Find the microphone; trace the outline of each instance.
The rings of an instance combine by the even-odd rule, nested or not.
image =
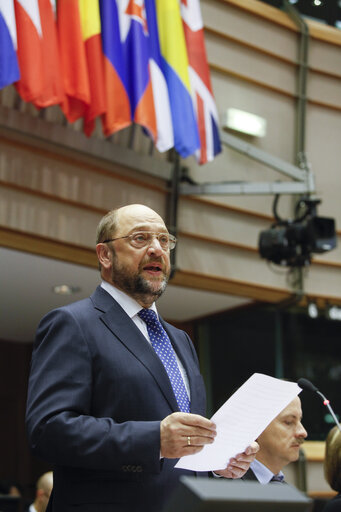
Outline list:
[[[322,397],[323,401],[323,404],[327,407],[335,422],[335,423],[340,431],[341,431],[341,427],[339,422],[332,408],[331,408],[329,400],[321,393],[315,385],[308,380],[304,378],[299,378],[301,379],[298,379],[297,383],[300,388],[304,390],[315,392]]]
[[[304,378],[300,378],[297,383],[301,389],[303,389],[309,391],[318,392],[318,388],[311,382],[308,380]]]

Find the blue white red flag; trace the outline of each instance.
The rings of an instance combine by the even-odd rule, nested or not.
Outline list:
[[[132,117],[133,121],[143,126],[148,132],[155,142],[156,138],[156,119],[151,78],[149,70],[149,31],[148,27],[144,0],[117,0],[118,13],[119,17],[120,39],[122,50],[125,69],[124,78],[124,85],[129,98]]]
[[[105,60],[105,75],[107,95],[107,111],[103,118],[103,126],[106,136],[134,122],[141,124],[153,139],[159,151],[165,151],[173,147],[174,142],[167,84],[161,68],[161,56],[154,0],[100,0],[103,51]]]
[[[100,0],[100,8],[102,39],[102,45],[104,57],[104,68],[107,111],[102,117],[103,131],[107,136],[130,125],[132,117],[128,93],[126,89],[126,69],[120,35],[119,14],[118,8],[115,0]]]
[[[107,136],[135,122],[141,125],[153,140],[159,151],[165,151],[173,147],[184,159],[194,153],[201,164],[210,161],[221,151],[218,126],[218,114],[213,96],[207,61],[199,0],[58,0],[56,14],[56,0],[0,0],[0,88],[14,82],[21,97],[41,108],[59,103],[70,123],[83,116],[86,135],[91,135],[97,115],[102,117],[103,131]]]
[[[17,46],[17,39],[15,15],[13,0],[0,0],[0,89],[20,79],[20,73],[16,54]]]
[[[201,16],[199,0],[181,0],[181,13],[183,21],[184,30],[189,61],[189,72],[193,98],[200,138],[200,148],[196,153],[198,161],[202,164],[213,160],[216,154],[221,153],[221,147],[219,135],[219,119],[213,95],[205,48],[202,16]]]
[[[149,35],[144,0],[100,0],[102,31],[103,50],[106,60],[105,70],[106,74],[108,101],[112,100],[111,105],[107,104],[107,113],[104,117],[104,132],[109,134],[128,125],[133,121],[143,126],[155,142],[157,137],[156,128],[156,119],[151,78],[149,70]]]

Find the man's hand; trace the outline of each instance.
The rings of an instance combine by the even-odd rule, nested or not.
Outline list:
[[[224,470],[218,470],[213,472],[225,478],[230,478],[234,479],[241,478],[246,472],[249,468],[250,464],[255,458],[256,454],[259,450],[259,446],[257,442],[253,442],[251,445],[246,448],[245,452],[238,454],[233,458],[231,458],[227,466]]]
[[[179,412],[177,412],[168,416],[161,421],[160,427],[161,449],[161,456],[168,458],[179,458],[185,455],[194,454],[202,450],[204,445],[213,443],[216,435],[216,427],[213,422],[199,415]]]

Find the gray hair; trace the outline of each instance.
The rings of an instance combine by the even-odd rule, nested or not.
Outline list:
[[[96,234],[96,244],[100,243],[113,237],[114,234],[117,229],[118,225],[118,208],[115,208],[107,213],[100,221],[97,227]],[[102,268],[100,261],[98,262],[98,268],[100,272]],[[114,248],[109,249],[114,252]]]
[[[96,234],[96,244],[103,242],[105,240],[112,238],[114,234],[117,229],[118,221],[118,214],[117,216],[118,209],[116,208],[107,213],[100,221],[97,227]]]

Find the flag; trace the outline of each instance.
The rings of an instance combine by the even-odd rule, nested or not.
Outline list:
[[[203,164],[214,159],[215,155],[222,151],[219,136],[219,122],[218,115],[213,95],[208,65],[204,40],[203,24],[200,9],[199,0],[181,0],[181,12],[182,16],[188,56],[189,58],[189,72],[193,96],[194,106],[196,114],[200,140],[200,148],[196,153],[199,163]]]
[[[200,144],[198,130],[191,94],[191,88],[188,70],[188,59],[182,22],[178,0],[156,0],[158,26],[161,51],[163,72],[166,78],[169,93],[172,117],[174,140],[174,146],[177,151],[182,157],[186,157],[192,154],[199,149]]]
[[[60,60],[58,48],[58,41],[55,11],[55,0],[38,0],[42,32],[42,47],[43,69],[43,85],[41,93],[33,102],[37,108],[44,108],[53,105],[62,103],[64,96],[64,91],[62,79]]]
[[[94,129],[96,117],[101,117],[104,135],[109,135],[128,126],[134,122],[141,125],[161,152],[173,147],[184,159],[194,153],[201,164],[210,161],[221,151],[218,126],[218,116],[212,90],[207,61],[199,0],[57,0],[0,0],[0,88],[14,81],[23,100],[33,103],[38,109],[59,103],[69,123],[84,118],[84,131],[89,137]]]
[[[104,75],[106,94],[106,112],[102,117],[103,131],[107,136],[130,125],[132,121],[131,111],[129,99],[127,91],[125,87],[126,79],[126,69],[124,61],[123,49],[121,44],[120,35],[120,29],[117,5],[115,0],[100,0],[100,8],[103,50],[104,60]]]
[[[156,146],[159,151],[163,152],[173,147],[174,143],[173,128],[169,96],[167,84],[162,68],[162,58],[158,33],[157,18],[155,6],[155,0],[145,0],[146,15],[148,24],[149,36],[149,69],[150,71],[155,109],[157,131]]]
[[[43,76],[43,59],[42,36],[42,31],[38,0],[14,0],[18,46],[17,53],[20,72],[20,79],[16,84],[17,89],[21,97],[27,102],[32,102],[42,94],[44,81]]]
[[[17,40],[15,16],[13,0],[0,0],[0,89],[17,81],[20,77],[16,51],[17,51]]]
[[[101,10],[103,50],[105,55],[105,64],[107,92],[107,111],[103,119],[104,131],[107,135],[128,125],[133,121],[142,125],[155,142],[157,148],[161,151],[170,149],[174,142],[167,84],[161,68],[161,56],[154,0],[100,0]]]
[[[105,120],[105,132],[109,133],[128,125],[133,121],[143,126],[155,142],[157,137],[156,118],[151,77],[149,67],[149,33],[144,0],[101,0],[101,7],[102,31],[104,51],[110,65],[108,72],[112,82],[109,86],[116,87],[118,95],[112,98],[113,108],[111,115],[111,126],[108,124],[108,115]],[[123,110],[121,110],[120,100],[123,101]]]
[[[126,79],[125,86],[128,93],[133,121],[145,128],[154,141],[156,140],[156,118],[152,86],[151,78],[149,68],[149,30],[146,17],[145,3],[144,0],[118,0],[118,4],[120,21],[120,33],[126,71],[125,77]]]
[[[95,125],[95,118],[105,113],[106,109],[105,96],[106,98],[104,74],[104,60],[102,49],[100,12],[98,0],[80,0],[80,11],[82,31],[88,70],[90,93],[90,104],[85,108],[84,119],[84,132],[90,137]]]
[[[71,123],[84,116],[86,110],[90,103],[90,86],[88,72],[87,61],[83,37],[81,19],[80,15],[79,0],[58,0],[57,7],[57,19],[58,39],[64,90],[65,90],[65,99],[62,105],[62,109],[67,119]]]

